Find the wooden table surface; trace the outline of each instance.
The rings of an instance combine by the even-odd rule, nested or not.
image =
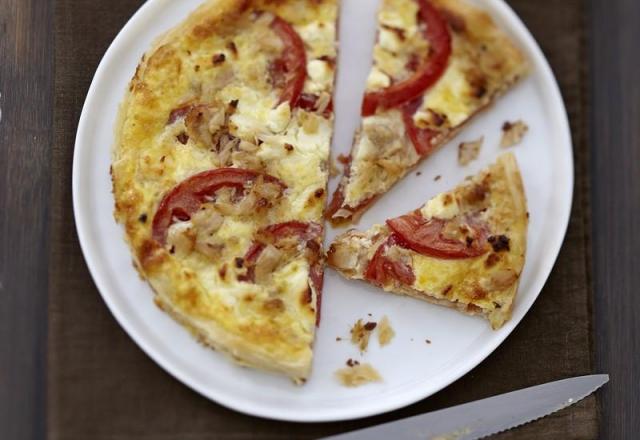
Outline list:
[[[0,199],[0,439],[45,438],[45,385],[50,193],[51,166],[50,151],[53,135],[53,0],[0,0]],[[634,229],[640,216],[640,86],[638,53],[640,44],[640,3],[636,0],[585,0],[590,29],[588,66],[589,76],[591,171],[592,240],[596,361],[597,370],[611,374],[611,381],[601,393],[601,438],[636,438],[640,428],[640,322],[636,317],[640,312],[640,236]]]

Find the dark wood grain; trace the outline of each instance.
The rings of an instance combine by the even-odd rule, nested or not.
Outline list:
[[[97,293],[84,264],[74,231],[69,188],[71,176],[66,168],[72,157],[74,136],[80,109],[93,73],[104,50],[139,2],[112,0],[108,5],[80,0],[58,0],[56,6],[56,62],[55,139],[53,147],[51,280],[49,386],[50,436],[54,439],[85,438],[119,440],[141,438],[202,440],[212,438],[227,439],[308,439],[391,420],[519,388],[592,371],[587,248],[588,210],[588,193],[585,189],[586,154],[584,130],[587,114],[582,98],[584,77],[580,64],[584,57],[583,3],[578,0],[511,1],[541,43],[558,77],[570,114],[575,145],[577,183],[569,232],[557,264],[545,289],[531,311],[505,343],[483,363],[462,379],[434,396],[400,411],[362,420],[328,424],[292,424],[253,418],[228,410],[201,397],[170,377],[147,357],[119,328]],[[549,438],[590,439],[596,436],[595,399],[591,397],[580,404],[516,431],[505,434],[503,438],[537,439],[541,434]],[[550,16],[544,11],[553,6],[555,13]],[[102,17],[98,26],[90,17]]]
[[[600,1],[591,0],[591,98],[591,157],[593,213],[593,256],[596,321],[597,369],[610,373],[611,381],[602,394],[603,439],[639,438],[640,426],[640,236],[637,229],[640,222],[640,56],[640,3],[636,0]]]
[[[0,0],[0,106],[2,113],[0,124],[0,439],[40,438],[44,436],[45,344],[47,324],[48,212],[49,203],[52,85],[53,78],[52,1],[20,0]]]
[[[54,431],[52,438],[117,438],[164,438],[176,438],[165,429],[176,416],[170,411],[162,414],[159,427],[144,426],[139,418],[153,413],[147,402],[166,398],[178,405],[188,401],[192,412],[191,425],[181,439],[222,438],[289,438],[295,431],[303,437],[355,427],[358,423],[337,424],[333,427],[279,424],[246,417],[213,405],[166,375],[143,354],[116,325],[97,295],[79,254],[70,209],[70,164],[75,126],[88,84],[102,52],[139,2],[119,0],[117,9],[106,2],[79,0],[58,11],[57,22],[78,24],[77,44],[65,43],[70,52],[58,55],[58,68],[66,68],[64,80],[55,82],[57,116],[66,120],[58,126],[55,136],[59,151],[51,172],[53,30],[52,26],[53,0],[0,0],[0,228],[0,439],[45,438],[45,354],[48,233],[47,218],[51,212],[54,234],[60,239],[51,259],[61,259],[51,270],[70,279],[63,286],[82,293],[79,305],[88,316],[89,330],[84,344],[65,348],[86,354],[88,362],[68,376],[57,371],[72,384],[79,381],[78,393],[55,399],[54,403],[75,405],[71,412],[58,408],[56,424],[69,429]],[[640,41],[640,4],[635,0],[592,0],[580,2],[589,9],[589,51],[572,67],[580,73],[589,54],[590,78],[587,91],[580,76],[566,76],[561,86],[566,100],[581,99],[583,103],[570,110],[575,142],[576,125],[585,124],[591,148],[591,180],[582,181],[591,194],[593,228],[589,227],[588,208],[578,219],[573,216],[568,241],[585,232],[593,244],[593,271],[596,354],[596,371],[611,373],[612,381],[602,392],[600,438],[635,438],[640,430],[640,338],[640,269],[640,238],[636,232],[640,209],[640,98],[638,48]],[[420,405],[409,408],[406,415],[489,394],[480,382],[488,369],[499,364],[515,350],[515,356],[526,356],[527,349],[518,345],[541,327],[535,318],[567,303],[548,288],[519,328],[496,353],[464,379]],[[552,48],[569,39],[575,23],[563,21],[563,10],[572,2],[544,0],[550,21],[528,22],[560,79],[570,68]],[[570,409],[511,434],[512,438],[534,438],[544,432],[544,438],[566,438],[567,425],[590,427],[592,419],[581,419],[586,401],[576,411]],[[129,417],[117,417],[117,426],[104,426],[101,412],[127,400],[134,403]],[[114,374],[85,396],[79,388],[93,384],[87,376],[100,370],[100,361],[112,367]],[[531,381],[527,367],[508,371],[504,384],[491,384],[498,392],[506,390],[517,376],[524,385]],[[580,263],[554,270],[552,286],[582,270]],[[545,364],[544,349],[532,369],[546,369],[550,380],[555,378],[554,366]],[[539,7],[539,2],[514,0],[517,11],[525,17],[528,9]],[[61,347],[75,335],[70,322],[58,343]],[[589,208],[589,193],[573,203]],[[574,259],[577,255],[564,249],[561,261]],[[568,374],[572,350],[560,368]],[[546,347],[550,352],[568,350],[563,344]],[[63,360],[64,353],[49,352],[55,362]],[[391,417],[385,416],[358,422],[365,425]],[[576,120],[576,112],[583,115],[588,107],[591,118]],[[48,183],[52,173],[54,178],[51,200]],[[577,165],[588,171],[584,155]],[[118,373],[118,369],[135,371],[134,376]],[[549,36],[555,26],[566,32]],[[66,311],[63,307],[53,310],[60,318]],[[250,426],[254,434],[233,427]],[[584,430],[573,438],[589,438]],[[78,421],[92,429],[80,431]],[[541,325],[553,325],[556,316]],[[99,351],[108,351],[110,356],[100,356]],[[83,11],[89,19],[75,16]],[[100,346],[89,344],[94,337]]]

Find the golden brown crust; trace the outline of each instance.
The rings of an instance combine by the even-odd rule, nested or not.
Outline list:
[[[482,222],[486,224],[490,232],[489,241],[491,249],[477,257],[450,260],[423,255],[417,252],[399,247],[393,247],[396,256],[409,262],[416,280],[410,285],[392,279],[382,286],[385,290],[453,308],[471,315],[481,314],[488,319],[494,329],[500,328],[510,318],[514,300],[525,259],[528,217],[522,180],[514,156],[506,153],[493,165],[451,191],[438,195],[420,209],[424,217],[455,218],[470,212],[480,212]],[[329,265],[348,278],[365,280],[365,272],[371,259],[378,248],[392,233],[386,225],[376,225],[366,231],[350,230],[335,239],[329,249],[327,260]]]
[[[192,13],[185,21],[159,38],[141,60],[130,83],[118,117],[112,167],[112,176],[116,218],[123,226],[134,257],[134,265],[154,289],[157,304],[205,343],[247,365],[286,374],[301,383],[310,373],[316,314],[315,305],[319,293],[309,281],[310,261],[309,251],[273,250],[266,281],[258,283],[245,282],[249,268],[232,264],[245,254],[259,228],[286,221],[319,222],[325,199],[316,189],[326,188],[328,155],[332,118],[278,104],[278,93],[267,79],[268,57],[283,49],[269,28],[268,13],[279,15],[293,26],[305,43],[308,63],[313,61],[324,77],[308,78],[304,88],[319,95],[332,93],[333,71],[316,59],[324,56],[335,58],[336,0],[209,0]],[[287,198],[256,200],[265,212],[226,206],[224,215],[220,199],[213,202],[213,215],[201,220],[212,232],[199,234],[195,217],[169,229],[166,246],[152,238],[152,222],[161,198],[176,184],[201,171],[230,166],[250,169],[275,176],[287,186]],[[305,134],[307,143],[300,144],[297,133]],[[212,226],[214,215],[221,215],[223,220]],[[177,111],[191,104],[195,111]],[[282,144],[294,146],[290,152]],[[263,16],[253,11],[268,11]],[[313,32],[320,24],[324,30]],[[216,150],[226,145],[227,151]]]

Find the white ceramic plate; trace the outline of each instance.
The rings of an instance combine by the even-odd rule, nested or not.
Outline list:
[[[484,320],[408,298],[389,295],[359,282],[348,282],[329,269],[326,273],[321,326],[317,336],[312,377],[305,386],[295,386],[286,378],[236,366],[223,356],[198,344],[189,334],[153,304],[151,289],[135,273],[121,228],[115,223],[109,171],[114,122],[118,106],[139,59],[156,37],[181,21],[200,1],[149,0],[124,27],[105,55],[97,71],[87,97],[78,128],[73,168],[73,196],[78,235],[89,268],[103,298],[120,324],[148,355],[183,383],[220,404],[252,415],[292,421],[331,421],[369,416],[408,405],[435,393],[475,367],[503,341],[523,317],[540,292],[554,264],[568,224],[573,185],[573,166],[570,134],[565,110],[553,75],[536,42],[512,10],[501,0],[477,0],[515,39],[532,61],[533,74],[467,127],[461,135],[420,166],[421,176],[409,175],[365,215],[360,224],[362,228],[420,206],[428,198],[452,186],[494,160],[500,152],[498,145],[502,122],[522,118],[531,128],[521,145],[513,148],[521,167],[531,214],[527,258],[512,318],[500,331],[492,331]],[[338,111],[334,155],[349,150],[351,134],[357,123],[361,95],[369,66],[377,0],[344,0],[342,4],[340,65],[336,106]],[[363,357],[350,342],[336,342],[336,336],[348,336],[350,326],[359,318],[377,320],[387,314],[398,336],[382,350],[375,341]],[[332,375],[349,358],[370,361],[384,378],[384,382],[351,389],[340,386]],[[485,141],[479,160],[464,168],[456,164],[457,145],[460,140],[472,140],[484,135]],[[329,229],[327,239],[333,238],[337,232]]]

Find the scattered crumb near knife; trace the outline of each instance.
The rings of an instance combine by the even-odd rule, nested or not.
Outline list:
[[[426,344],[431,344],[431,340],[429,339],[425,339]]]
[[[465,166],[478,157],[481,148],[484,141],[484,137],[480,137],[480,138],[474,141],[464,142],[460,143],[458,147],[458,162],[461,166]]]
[[[381,347],[389,344],[395,335],[395,333],[387,316],[385,314],[379,323],[378,328],[378,342]]]
[[[442,176],[440,175],[436,175],[433,180],[436,181],[440,180]]]
[[[335,372],[337,378],[343,386],[350,387],[357,387],[369,383],[382,381],[381,375],[368,363],[357,363],[357,361],[352,361],[349,367],[349,361],[347,361],[347,367],[339,369]]]
[[[514,146],[520,143],[528,131],[528,125],[521,120],[518,120],[513,122],[507,121],[503,123],[502,130],[502,138],[500,144],[501,148],[506,148]]]
[[[358,319],[352,327],[350,331],[351,335],[351,342],[358,346],[361,352],[365,352],[367,350],[370,336],[373,331],[376,327],[377,323],[371,321],[364,323],[362,319]]]

